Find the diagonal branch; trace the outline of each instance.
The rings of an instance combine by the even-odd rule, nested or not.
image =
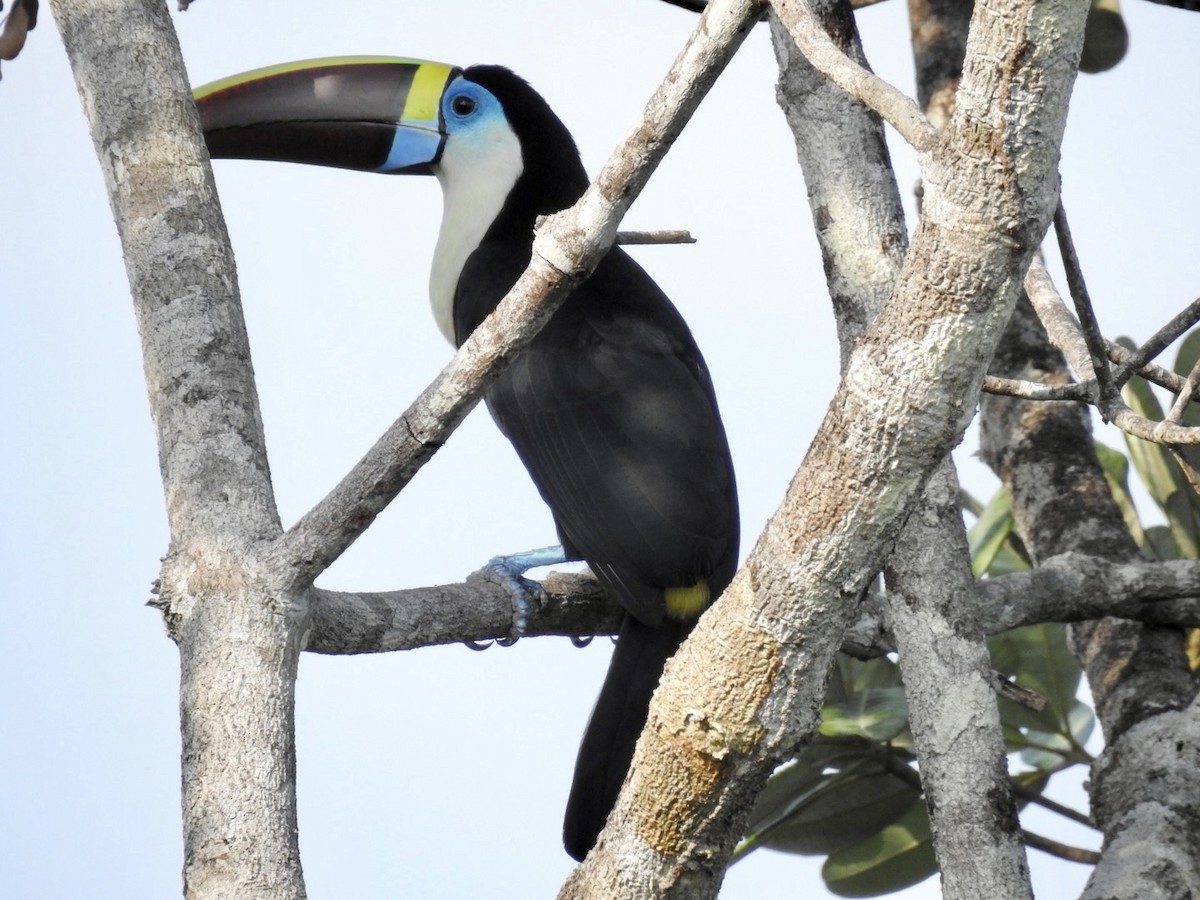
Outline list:
[[[1072,239],[1065,209],[1060,199],[1054,218],[1054,228],[1065,269],[1069,290],[1076,309],[1077,318],[1091,359],[1093,373],[1098,385],[1100,400],[1099,407],[1103,416],[1117,396],[1102,335],[1091,301],[1076,249]]]
[[[752,798],[771,770],[814,726],[827,669],[864,588],[877,571],[933,469],[959,439],[975,405],[984,369],[1013,308],[1031,255],[1044,235],[1058,197],[1056,160],[1083,32],[1085,6],[1063,0],[980,0],[975,7],[968,57],[956,112],[925,163],[926,199],[919,227],[892,297],[858,343],[824,421],[783,502],[725,595],[709,610],[664,672],[627,781],[600,841],[561,893],[562,898],[601,896],[586,889],[598,883],[620,885],[622,896],[710,897],[715,894]]]
[[[795,42],[816,69],[852,96],[877,113],[897,130],[902,137],[920,153],[931,151],[938,133],[921,112],[913,100],[860,64],[849,58],[833,41],[814,15],[806,0],[771,0],[772,8]]]
[[[493,314],[467,339],[444,369],[331,492],[289,529],[272,550],[275,560],[286,566],[291,587],[306,588],[359,536],[444,443],[515,354],[531,340],[576,284],[582,282],[612,245],[620,221],[749,30],[762,5],[758,0],[730,0],[713,5],[702,17],[669,73],[647,104],[642,117],[614,151],[591,186],[572,208],[550,217],[536,233],[530,265]]]
[[[1060,295],[1041,260],[1037,258],[1030,267],[1025,283],[1028,296],[1052,343],[1063,352],[1069,365],[1086,378],[1091,378],[1095,370],[1092,353],[1081,334],[1079,325],[1067,311]],[[1151,442],[1178,445],[1200,445],[1200,427],[1179,425],[1170,420],[1158,422],[1132,411],[1114,388],[1109,397],[1093,397],[1092,401],[1106,419],[1126,433]],[[1145,372],[1148,378],[1175,391],[1186,391],[1186,382],[1161,370]],[[1105,345],[1106,356],[1126,356],[1122,369],[1142,366],[1143,356],[1139,353],[1129,357],[1127,351],[1114,345]],[[1176,316],[1158,335],[1186,330],[1184,323],[1193,315],[1192,306]],[[1114,381],[1122,376],[1118,373]]]

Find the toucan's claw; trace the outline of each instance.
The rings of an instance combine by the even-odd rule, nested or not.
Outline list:
[[[471,650],[481,652],[490,648],[495,641],[491,640],[481,641],[483,642],[468,639],[462,642]]]
[[[513,631],[509,638],[496,640],[502,646],[509,646],[527,632],[530,618],[535,610],[545,605],[547,597],[540,583],[522,576],[531,568],[557,564],[566,560],[562,546],[554,546],[513,554],[493,557],[488,563],[474,574],[505,588],[511,596],[513,604]]]
[[[595,635],[573,635],[570,638],[572,644],[577,648],[583,648],[589,646]]]

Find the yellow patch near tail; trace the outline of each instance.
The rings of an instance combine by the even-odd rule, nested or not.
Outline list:
[[[693,619],[699,616],[709,604],[710,598],[709,588],[706,582],[700,582],[690,587],[664,589],[664,596],[667,614],[671,618],[681,620]]]

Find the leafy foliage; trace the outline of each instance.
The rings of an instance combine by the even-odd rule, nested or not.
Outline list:
[[[867,897],[891,893],[925,879],[936,872],[929,822],[912,751],[907,707],[898,664],[888,657],[862,661],[839,655],[830,677],[819,737],[772,777],[759,799],[734,861],[761,847],[789,853],[826,856],[822,872],[828,889],[842,897]],[[1077,698],[1082,672],[1067,647],[1065,626],[1052,623],[1013,630],[988,639],[994,667],[1018,685],[1035,692],[1047,701],[1040,711],[998,697],[1002,727],[1021,807],[1040,795],[1055,774],[1092,761],[1084,747],[1096,723],[1092,709]],[[1112,493],[1134,538],[1148,559],[1196,558],[1200,541],[1200,501],[1182,466],[1200,470],[1200,448],[1188,448],[1177,457],[1164,447],[1127,436],[1128,454],[1096,443],[1097,453]],[[1001,491],[985,505],[966,497],[964,504],[976,517],[968,533],[974,574],[981,578],[1028,570],[1031,561],[1015,530],[1007,498]],[[1123,389],[1126,402],[1143,416],[1163,419],[1163,409],[1149,384],[1136,377]],[[1139,517],[1129,483],[1133,472],[1167,523],[1146,527]],[[1174,368],[1185,377],[1200,358],[1199,330],[1183,341]],[[1200,668],[1200,629],[1188,641],[1193,668]],[[1200,414],[1193,405],[1183,417],[1183,424],[1200,425]]]

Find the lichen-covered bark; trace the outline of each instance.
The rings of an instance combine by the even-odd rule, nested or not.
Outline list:
[[[172,537],[159,584],[159,604],[180,650],[185,894],[192,898],[299,898],[305,895],[298,854],[294,781],[293,690],[305,606],[273,590],[257,559],[266,543],[280,534],[233,264],[176,39],[165,4],[143,0],[53,0],[52,8],[69,54],[121,234],[140,335]]]
[[[900,536],[885,573],[896,645],[907,688],[915,743],[929,806],[935,846],[947,896],[1029,896],[1030,888],[1015,808],[1008,793],[1005,750],[991,684],[990,664],[982,630],[955,627],[971,620],[963,605],[973,599],[973,583],[953,464],[948,460],[938,470]],[[879,118],[815,71],[799,52],[777,18],[771,30],[781,71],[780,101],[795,138],[838,323],[844,361],[891,289],[907,248],[902,209]],[[859,64],[866,65],[848,3],[812,3],[812,8],[838,46]],[[970,8],[957,6],[964,45]],[[944,124],[953,106],[952,101],[936,109],[938,124]],[[921,96],[925,97],[928,72],[918,64]],[[957,85],[958,69],[948,97]]]
[[[1112,619],[1073,626],[1072,643],[1083,664],[1107,744],[1092,776],[1093,818],[1104,831],[1106,846],[1084,897],[1183,897],[1172,885],[1200,885],[1200,857],[1194,835],[1200,834],[1197,791],[1179,777],[1195,764],[1182,744],[1147,767],[1139,745],[1146,734],[1178,731],[1179,742],[1186,742],[1190,721],[1176,712],[1195,703],[1196,685],[1187,668],[1181,630]],[[989,396],[982,403],[983,453],[1008,490],[1019,531],[1036,560],[1073,550],[1115,561],[1134,559],[1138,552],[1110,495],[1092,445],[1087,407],[1077,403],[1037,403]],[[1055,382],[1070,378],[1061,355],[1050,345],[1028,302],[1022,302],[1010,323],[992,369],[995,374]],[[1170,740],[1159,740],[1158,749],[1172,747]]]
[[[752,797],[773,765],[786,756],[815,724],[825,673],[863,587],[877,571],[930,474],[958,440],[975,405],[983,372],[1015,303],[1028,263],[1049,222],[1057,194],[1056,160],[1082,34],[1086,3],[1078,1],[1026,3],[992,0],[977,6],[958,107],[927,163],[924,215],[894,292],[850,356],[841,384],[800,472],[729,591],[706,615],[664,674],[628,780],[601,841],[562,892],[563,897],[602,896],[587,885],[606,884],[624,896],[710,897],[716,894],[726,859]],[[752,708],[730,707],[726,698],[731,685]],[[656,821],[654,836],[626,827],[634,822]]]

